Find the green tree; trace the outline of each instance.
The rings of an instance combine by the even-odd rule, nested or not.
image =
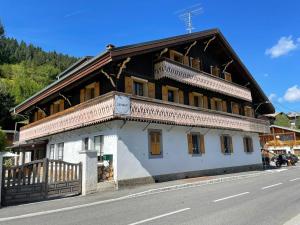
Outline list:
[[[286,116],[288,115],[286,115],[282,113],[283,114],[278,114],[275,119],[274,124],[275,125],[285,127],[291,127],[291,124],[289,118]]]
[[[5,33],[4,28],[1,22],[1,19],[0,22],[0,38],[3,38]]]
[[[0,89],[0,127],[2,127],[5,129],[13,129],[14,127],[14,121],[12,118],[9,110],[14,106],[14,98],[8,93],[2,92]]]
[[[297,117],[296,120],[295,124],[296,128],[296,129],[300,129],[300,117]]]
[[[0,152],[5,151],[6,143],[6,136],[4,132],[3,132],[1,128],[0,129]]]

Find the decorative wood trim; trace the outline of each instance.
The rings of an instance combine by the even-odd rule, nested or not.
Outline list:
[[[183,65],[179,65],[175,62],[170,61],[166,59],[162,61],[157,63],[156,62],[154,71],[155,75],[155,79],[160,79],[166,77],[183,83],[221,93],[226,95],[231,96],[251,102],[252,98],[250,90],[233,83],[226,81],[225,80],[208,74],[204,72],[195,70],[191,68],[187,68]]]

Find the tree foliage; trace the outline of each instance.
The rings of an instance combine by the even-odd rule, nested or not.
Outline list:
[[[291,124],[289,118],[286,116],[288,115],[286,115],[282,113],[283,114],[278,114],[275,119],[274,124],[275,125],[285,127],[291,127]]]
[[[4,132],[3,132],[1,128],[0,129],[0,152],[5,151],[6,143],[6,136]]]
[[[8,109],[20,103],[40,90],[56,79],[56,76],[72,64],[77,61],[77,58],[55,52],[56,51],[48,52],[43,51],[42,49],[31,44],[28,44],[23,41],[18,42],[17,40],[6,36],[4,28],[0,20],[0,125],[6,130],[8,125],[6,121],[10,121],[10,115]]]
[[[296,120],[295,125],[296,129],[300,129],[300,117],[297,117]]]

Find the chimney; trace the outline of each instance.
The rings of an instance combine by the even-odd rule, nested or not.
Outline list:
[[[108,44],[106,47],[106,50],[110,51],[111,50],[116,47],[112,44]]]

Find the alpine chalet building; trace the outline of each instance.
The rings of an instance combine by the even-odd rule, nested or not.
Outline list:
[[[274,113],[274,108],[257,83],[218,29],[205,31],[121,47],[116,47],[110,44],[104,53],[94,57],[86,57],[80,60],[58,76],[57,80],[13,109],[13,113],[29,117],[29,124],[20,128],[19,141],[15,143],[14,151],[20,154],[20,161],[24,162],[25,155],[32,160],[45,157],[77,163],[80,159],[79,152],[83,150],[97,150],[99,165],[105,164],[110,169],[105,172],[98,169],[100,181],[111,180],[120,185],[133,184],[239,171],[260,168],[262,164],[259,135],[269,133],[269,122],[257,119],[257,115]]]

